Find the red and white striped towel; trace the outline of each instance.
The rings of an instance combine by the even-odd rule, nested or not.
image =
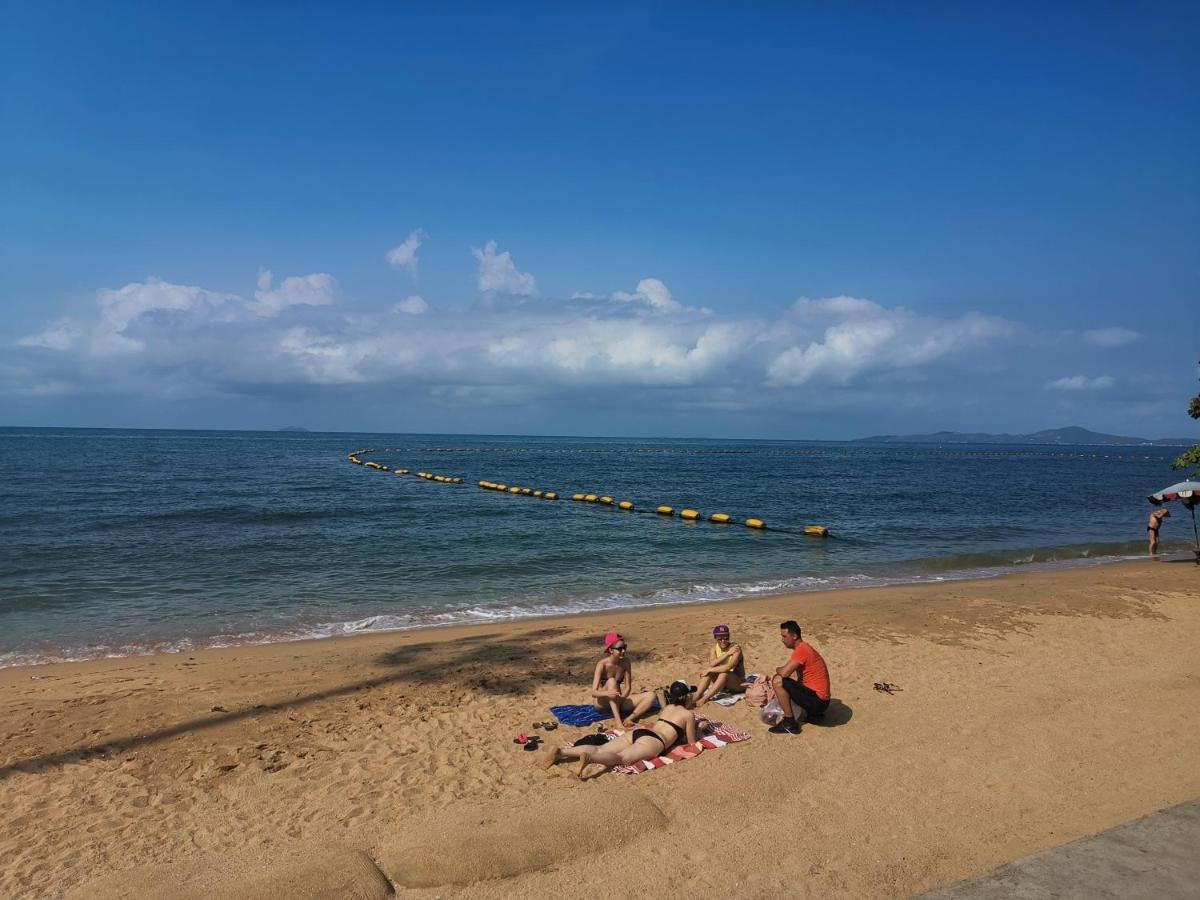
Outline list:
[[[633,774],[662,767],[697,756],[699,752],[689,745],[675,745],[665,755],[628,765],[614,767],[612,771],[624,774]],[[742,731],[719,722],[709,721],[711,728],[697,742],[707,751],[719,749],[733,743],[749,740],[751,736],[749,732]],[[613,729],[605,733],[614,737],[622,735],[624,731]],[[702,718],[697,716],[698,722]]]

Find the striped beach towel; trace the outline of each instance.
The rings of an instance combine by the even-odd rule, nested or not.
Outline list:
[[[694,757],[699,754],[692,747],[675,745],[666,754],[652,759],[638,762],[631,765],[614,767],[612,771],[624,774],[633,774],[659,768]],[[734,728],[719,722],[709,721],[711,729],[696,742],[703,746],[706,752],[722,748],[729,744],[745,741],[751,739],[751,734]],[[611,738],[624,734],[621,730],[614,729],[606,732]],[[697,720],[701,721],[703,717],[697,715]]]

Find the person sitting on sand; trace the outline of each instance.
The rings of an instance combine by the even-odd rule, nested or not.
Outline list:
[[[611,712],[618,725],[624,728],[632,728],[635,720],[651,708],[655,699],[654,691],[645,691],[631,697],[633,685],[631,663],[627,655],[628,645],[622,635],[614,631],[606,634],[604,642],[605,652],[595,667],[591,693],[596,710]]]
[[[1170,511],[1164,508],[1159,508],[1150,513],[1148,523],[1149,555],[1157,555],[1159,544],[1159,531],[1163,519],[1171,515]]]
[[[589,744],[572,747],[555,747],[547,751],[541,764],[548,769],[560,762],[571,759],[580,761],[574,775],[582,780],[589,765],[601,765],[606,769],[621,765],[629,765],[663,755],[674,746],[693,745],[697,754],[704,748],[696,743],[698,727],[692,708],[695,688],[684,681],[676,681],[667,687],[654,692],[662,707],[659,717],[648,727],[635,728],[601,746]]]
[[[784,719],[768,729],[773,734],[800,734],[800,725],[797,708],[806,720],[815,721],[823,717],[828,708],[830,700],[830,682],[827,666],[821,655],[811,646],[803,641],[800,626],[792,619],[780,624],[782,643],[792,651],[787,663],[777,669],[771,680],[771,686],[784,712]]]
[[[729,625],[718,625],[711,630],[715,641],[710,653],[710,667],[702,671],[698,687],[697,707],[703,706],[719,692],[739,693],[744,692],[745,670],[744,658],[740,645],[731,642]]]

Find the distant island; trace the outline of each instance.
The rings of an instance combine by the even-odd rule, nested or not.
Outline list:
[[[966,433],[947,431],[917,435],[880,435],[857,439],[853,443],[974,444],[1033,444],[1066,445],[1127,446],[1191,446],[1197,442],[1196,438],[1167,438],[1151,439],[1098,433],[1077,426],[1045,430],[1029,434],[1008,434]]]
[[[300,433],[309,433],[309,429],[299,426],[286,426],[277,430],[281,432]]]

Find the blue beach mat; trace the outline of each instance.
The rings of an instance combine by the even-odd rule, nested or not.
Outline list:
[[[549,708],[551,712],[561,724],[579,727],[584,727],[606,719],[611,718],[611,712],[606,710],[602,711],[589,704],[581,704],[577,705],[567,705],[553,706]],[[660,708],[656,701],[650,710],[654,710]]]

